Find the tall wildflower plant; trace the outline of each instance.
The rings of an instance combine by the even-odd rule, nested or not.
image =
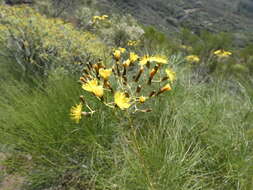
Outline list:
[[[122,134],[122,139],[124,144],[128,144],[136,155],[138,160],[141,162],[145,177],[148,181],[150,189],[155,189],[148,167],[145,161],[143,153],[140,148],[139,135],[140,131],[135,125],[133,115],[139,112],[146,113],[152,111],[152,100],[154,101],[162,94],[172,90],[173,83],[176,79],[176,73],[170,68],[167,57],[158,55],[156,56],[150,56],[148,55],[140,56],[133,52],[128,52],[125,48],[114,49],[112,55],[113,63],[111,66],[107,66],[100,60],[99,62],[87,64],[83,70],[83,74],[80,78],[81,87],[85,91],[96,97],[99,102],[112,109],[114,113],[119,111],[124,112],[124,117],[118,117],[119,126],[126,125],[128,126],[129,130],[126,135]],[[70,117],[77,123],[84,117],[91,116],[96,113],[96,110],[89,105],[90,103],[86,101],[85,95],[80,95],[81,102],[75,106],[72,107],[70,111]]]
[[[148,55],[140,56],[133,52],[129,52],[124,48],[115,49],[112,54],[113,63],[110,67],[105,65],[102,60],[95,63],[90,62],[84,66],[82,75],[80,78],[80,82],[83,90],[96,97],[99,102],[112,109],[125,111],[130,114],[134,114],[138,112],[142,112],[144,113],[152,111],[152,105],[148,104],[145,106],[146,103],[156,99],[160,95],[168,91],[171,91],[173,83],[176,79],[176,75],[169,65],[167,57],[158,55],[156,56],[150,56]],[[78,122],[84,116],[91,115],[97,111],[90,107],[89,103],[85,101],[85,95],[81,95],[81,103],[71,108],[71,118]]]

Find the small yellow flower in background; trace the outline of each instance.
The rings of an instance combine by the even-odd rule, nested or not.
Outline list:
[[[131,105],[129,102],[130,102],[130,98],[126,97],[125,93],[123,92],[121,92],[117,91],[114,96],[114,101],[117,106],[122,110],[128,109]]]
[[[133,63],[138,60],[139,56],[133,52],[130,52],[130,54],[129,59],[131,63]]]
[[[72,106],[70,110],[70,118],[76,122],[77,123],[79,123],[80,119],[81,121],[82,111],[82,105],[81,103],[79,104],[75,105],[77,106]]]
[[[226,58],[232,55],[232,53],[228,51],[220,50],[216,50],[214,53],[215,55],[221,58]]]
[[[153,61],[159,64],[168,64],[168,61],[166,57],[165,56],[161,56],[157,55],[159,56],[155,56],[149,57],[151,58],[149,59],[152,63]]]
[[[115,60],[118,61],[119,61],[119,60],[121,56],[121,51],[119,50],[115,50],[113,54]]]
[[[92,22],[95,23],[98,21],[101,21],[106,19],[110,17],[107,15],[103,15],[101,16],[93,16],[92,18]]]
[[[137,46],[139,43],[139,41],[135,40],[129,40],[127,44],[129,46]]]
[[[141,103],[145,103],[145,102],[147,99],[147,97],[141,96],[139,98],[139,102]]]
[[[92,18],[92,22],[95,23],[96,23],[97,19],[98,21],[100,17],[98,16],[93,16]]]
[[[99,74],[103,79],[108,80],[112,73],[112,69],[108,69],[100,68],[99,70]]]
[[[179,47],[187,51],[192,51],[194,49],[192,47],[184,45],[182,45]]]
[[[107,15],[102,15],[101,18],[103,20],[107,19],[108,18],[110,17]]]
[[[186,57],[186,60],[190,63],[199,63],[200,62],[200,58],[198,56],[194,55],[190,55]]]
[[[176,73],[171,69],[166,69],[165,71],[167,75],[167,76],[171,82],[174,82],[176,79]]]
[[[84,84],[82,86],[83,89],[89,92],[92,92],[95,96],[100,97],[102,97],[104,93],[103,87],[100,85],[98,85],[98,80],[96,79],[92,79],[94,80],[91,80]]]

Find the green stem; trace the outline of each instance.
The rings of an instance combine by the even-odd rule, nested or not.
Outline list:
[[[135,149],[135,151],[139,157],[141,162],[141,164],[142,166],[147,179],[148,179],[150,188],[151,190],[155,190],[155,189],[152,182],[150,175],[148,171],[148,169],[145,164],[145,160],[142,154],[141,153],[141,149],[139,144],[138,143],[136,132],[136,130],[133,125],[133,121],[131,117],[128,112],[128,114],[127,115],[131,130],[133,131],[131,131],[132,133],[134,138],[133,139],[133,145]]]

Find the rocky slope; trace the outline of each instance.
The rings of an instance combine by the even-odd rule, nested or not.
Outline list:
[[[214,32],[226,31],[227,32],[233,32],[241,40],[253,32],[253,0],[100,0],[99,4],[107,10],[113,7],[123,13],[130,13],[139,20],[142,24],[154,25],[166,31],[171,32],[178,31],[180,27],[187,27],[191,29],[196,33],[203,29],[205,29]]]

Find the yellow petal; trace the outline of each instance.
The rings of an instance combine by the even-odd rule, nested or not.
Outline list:
[[[100,68],[99,71],[99,75],[105,79],[106,80],[108,80],[110,76],[112,73],[112,69],[106,69]]]
[[[176,73],[171,69],[166,69],[165,71],[167,75],[167,76],[171,82],[175,81],[176,79]]]
[[[114,101],[117,106],[122,110],[124,110],[130,107],[132,105],[128,102],[130,102],[130,98],[127,98],[125,94],[125,93],[117,91],[114,96]]]

